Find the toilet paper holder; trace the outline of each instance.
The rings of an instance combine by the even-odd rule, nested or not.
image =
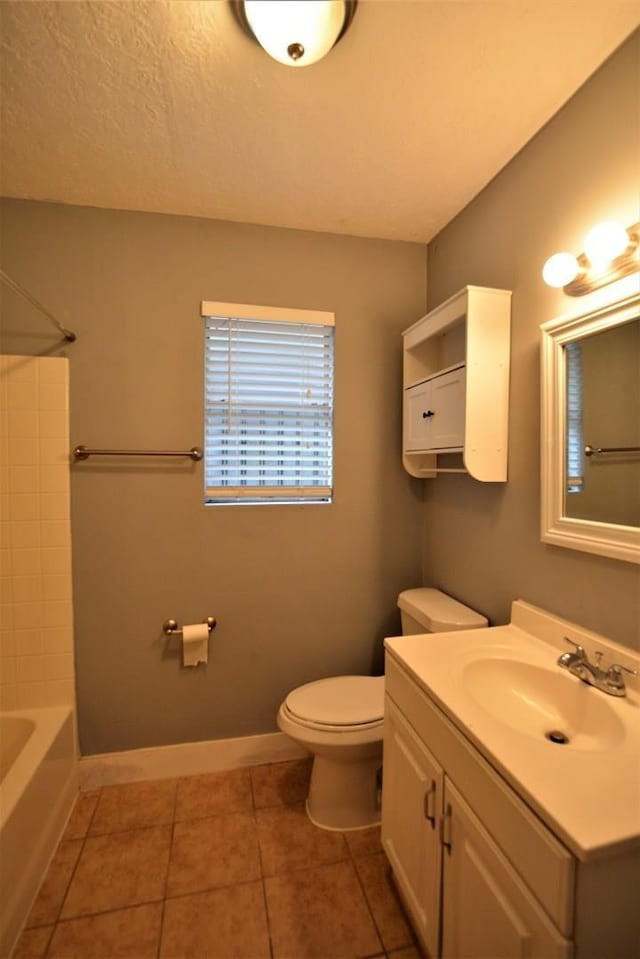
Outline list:
[[[176,635],[182,635],[182,627],[178,625],[177,621],[174,619],[168,619],[163,622],[162,627],[164,633],[169,636]],[[209,633],[216,627],[216,620],[214,616],[210,616],[201,622],[206,623]]]

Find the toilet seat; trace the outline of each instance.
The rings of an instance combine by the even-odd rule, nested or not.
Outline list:
[[[286,697],[283,708],[291,721],[313,729],[340,731],[346,732],[351,729],[374,728],[382,725],[384,709],[384,677],[356,676],[338,676],[309,683],[295,689]]]

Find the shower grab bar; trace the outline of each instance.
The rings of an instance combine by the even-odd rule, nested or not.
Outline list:
[[[48,311],[42,304],[3,270],[0,269],[0,280],[10,289],[28,302],[54,324],[62,334],[66,342],[75,342],[76,338],[76,334],[62,325],[53,314]]]
[[[82,445],[78,445],[73,450],[73,457],[77,460],[85,460],[92,456],[150,456],[173,457],[188,457],[195,461],[200,461],[203,457],[203,452],[201,448],[195,446],[188,450],[175,450],[171,451],[165,450],[133,450],[111,449],[92,449]]]
[[[640,447],[636,446],[628,447],[613,447],[605,448],[593,447],[587,444],[584,448],[584,452],[587,457],[600,454],[613,453],[640,452]]]

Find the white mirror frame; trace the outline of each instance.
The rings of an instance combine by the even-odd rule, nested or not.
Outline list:
[[[630,321],[640,315],[640,293],[636,292],[628,297],[583,313],[560,317],[541,325],[542,336],[541,351],[541,398],[541,540],[556,545],[640,564],[640,528],[572,518],[564,515],[566,480],[565,454],[566,442],[566,370],[564,347],[569,343]]]

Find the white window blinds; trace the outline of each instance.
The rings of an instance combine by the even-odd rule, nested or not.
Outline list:
[[[567,405],[566,416],[567,428],[566,451],[566,489],[567,493],[580,492],[583,487],[583,386],[581,345],[578,341],[565,345],[566,371],[566,401]]]
[[[333,314],[211,303],[201,304],[205,323],[205,499],[206,503],[329,502],[332,494],[334,328]]]

